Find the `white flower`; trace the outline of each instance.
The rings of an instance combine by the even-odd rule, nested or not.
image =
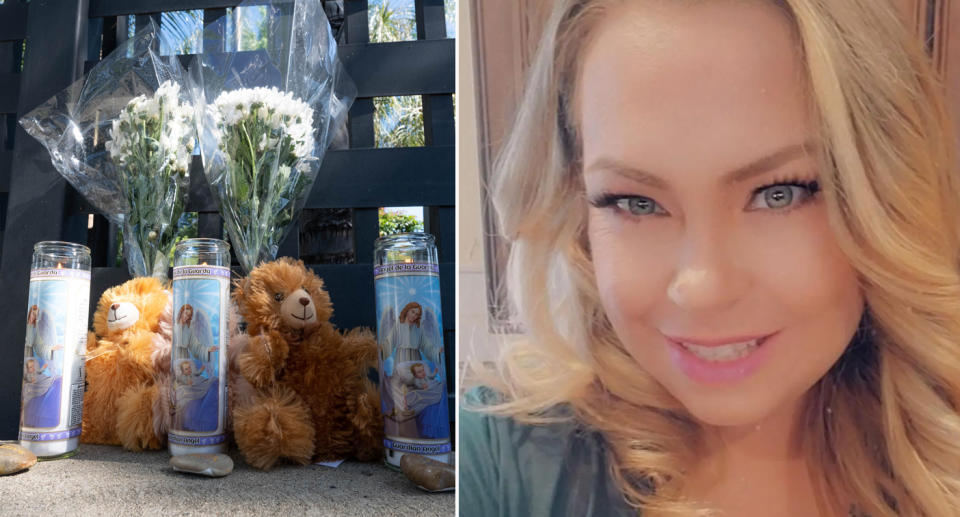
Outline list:
[[[310,106],[289,92],[282,92],[275,88],[258,87],[233,90],[221,93],[213,103],[212,116],[218,130],[221,149],[226,149],[224,139],[228,138],[236,131],[246,131],[258,153],[274,150],[284,142],[284,135],[290,138],[291,150],[294,159],[298,161],[309,159],[314,153],[315,142],[313,124],[313,111]],[[256,135],[248,134],[256,129],[260,129]]]
[[[162,165],[168,174],[182,173],[188,171],[193,144],[193,107],[188,103],[180,101],[180,85],[171,81],[164,81],[152,96],[141,95],[131,99],[111,125],[109,132],[110,139],[105,144],[106,149],[116,164],[122,167],[130,165],[133,157],[137,157],[138,162],[149,156],[163,156]]]

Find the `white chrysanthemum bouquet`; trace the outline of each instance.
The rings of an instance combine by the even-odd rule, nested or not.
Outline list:
[[[284,229],[292,220],[294,205],[291,200],[301,198],[307,185],[311,162],[316,161],[312,108],[289,92],[282,92],[275,88],[257,87],[222,92],[213,103],[212,113],[219,150],[224,154],[226,169],[224,184],[227,199],[233,200],[232,209],[238,228],[245,230],[239,236],[242,248],[257,253],[249,259],[256,261],[259,256],[259,249],[271,238],[278,228]]]
[[[128,261],[138,265],[142,261],[143,272],[162,278],[166,277],[169,253],[175,242],[177,222],[183,212],[189,185],[188,172],[195,140],[194,109],[190,103],[181,101],[179,84],[165,80],[153,95],[140,95],[131,100],[112,123],[105,147],[117,168],[119,184],[131,210],[123,216],[123,227],[124,244]]]
[[[232,208],[239,228],[246,230],[240,237],[248,249],[257,251],[277,228],[285,228],[292,221],[294,205],[289,201],[301,197],[306,186],[311,162],[316,161],[314,150],[313,110],[305,103],[288,92],[281,92],[276,88],[258,87],[222,92],[212,105],[218,147],[226,161],[225,191],[227,198],[233,200]]]
[[[20,124],[48,149],[53,164],[63,177],[122,232],[124,257],[131,276],[167,277],[168,253],[174,242],[178,220],[185,207],[189,184],[188,170],[196,138],[195,109],[190,102],[196,88],[175,56],[161,56],[157,50],[160,36],[152,21],[93,67],[87,75],[22,118]]]
[[[198,77],[202,77],[204,96],[195,100],[203,128],[200,139],[205,174],[220,208],[233,250],[242,267],[249,273],[261,260],[275,259],[281,241],[292,226],[310,191],[325,150],[330,144],[332,129],[340,126],[352,99],[352,84],[343,72],[322,3],[298,0],[256,0],[256,5],[265,5],[265,14],[257,29],[266,28],[267,49],[231,54],[202,54]],[[218,48],[217,35],[228,34],[221,18],[205,31],[213,46]]]

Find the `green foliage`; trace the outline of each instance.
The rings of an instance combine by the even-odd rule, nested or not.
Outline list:
[[[456,25],[457,21],[456,18],[457,14],[456,10],[457,6],[457,0],[444,0],[444,8],[447,31],[446,38],[455,38],[457,29]]]
[[[376,147],[408,147],[423,146],[425,141],[423,125],[423,113],[421,96],[403,96],[401,97],[379,97],[374,99],[375,115],[374,121],[375,143]],[[413,11],[413,1],[400,3],[389,0],[371,0],[368,15],[370,42],[377,43],[414,40],[417,38],[415,17]]]
[[[173,264],[175,253],[176,245],[180,242],[187,239],[198,237],[198,212],[183,212],[176,225],[176,233],[173,244],[170,249],[167,256],[169,264]],[[117,228],[116,237],[118,245],[117,253],[114,262],[114,267],[122,267],[123,263],[123,247],[122,232],[120,228]]]
[[[236,25],[238,32],[238,50],[247,50],[268,49],[269,22],[270,18],[267,11],[267,6],[250,6],[248,7],[238,7],[234,12],[236,19]],[[256,22],[252,22],[249,20],[260,20]]]
[[[379,208],[379,222],[380,236],[390,235],[395,233],[418,232],[423,232],[423,223],[413,216],[396,212],[387,211],[383,208]]]
[[[202,38],[203,10],[193,10],[191,11],[178,11],[161,13],[161,32],[162,36],[161,45],[162,54],[197,54],[202,52]]]
[[[370,2],[368,17],[369,39],[371,43],[378,43],[415,40],[417,36],[416,31],[416,22],[411,8],[404,9],[391,4],[390,0],[374,1]]]
[[[425,142],[421,96],[402,96],[400,97],[378,97],[374,99],[375,115],[374,123],[375,141],[376,147],[386,148],[423,146]]]

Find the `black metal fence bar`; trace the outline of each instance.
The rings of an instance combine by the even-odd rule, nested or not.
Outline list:
[[[378,206],[390,206],[389,200],[384,199],[383,204],[354,204],[353,216],[354,248],[358,271],[366,271],[367,275],[359,279],[361,288],[369,289],[371,307],[366,312],[375,317],[375,306],[373,280],[371,273],[373,261],[373,244],[379,233]],[[349,145],[354,149],[375,147],[375,130],[374,126],[375,108],[370,90],[377,90],[359,87],[367,78],[375,80],[376,74],[371,77],[356,78],[351,71],[351,76],[358,85],[358,96],[350,110],[348,121]],[[360,49],[369,43],[368,18],[368,2],[364,0],[344,2],[344,30],[343,39],[345,43],[341,48],[348,47]],[[329,195],[341,186],[321,175],[318,179],[311,193],[311,197],[318,192]],[[363,60],[362,51],[340,53],[342,58]],[[331,291],[339,288],[338,283],[342,277],[336,276],[327,279],[327,286]],[[358,168],[354,165],[353,172],[355,177],[370,169]],[[339,318],[343,309],[335,307],[335,315]],[[325,162],[333,156],[333,152],[328,152]],[[308,205],[312,205],[312,200],[308,198]],[[322,276],[322,271],[314,269]]]
[[[23,40],[26,34],[26,27],[28,4],[11,1],[0,6],[0,41],[9,40]]]
[[[19,74],[13,73],[0,73],[0,113],[12,113],[16,111],[20,88],[19,79]]]
[[[89,17],[100,17],[124,15],[139,15],[167,11],[175,11],[201,9],[235,7],[239,2],[235,0],[91,0],[90,5]]]
[[[444,4],[444,0],[420,0],[415,3],[415,14],[418,39],[423,40],[432,40],[443,39],[447,37],[446,30],[446,24]]]
[[[371,97],[443,93],[450,94],[455,91],[455,41],[450,39],[443,40],[398,42],[373,44],[349,44],[341,46],[340,55],[352,79],[357,83],[360,97]],[[416,63],[416,67],[411,67],[409,63]]]
[[[11,176],[13,156],[13,152],[8,150],[0,150],[0,192],[9,192],[10,176]]]
[[[384,206],[447,206],[455,192],[455,181],[449,171],[455,166],[455,147],[440,146],[385,149],[366,149],[332,150],[327,152],[317,178],[305,204],[305,208],[374,208]],[[186,208],[188,212],[217,212],[218,208],[196,158],[191,169],[190,197]],[[65,208],[66,214],[84,214],[97,212],[82,196],[71,196]]]
[[[435,206],[429,208],[425,214],[425,230],[435,236],[438,249],[438,254],[442,253],[445,258],[440,261],[443,263],[453,263],[453,255],[455,252],[455,207],[451,206]]]
[[[454,167],[454,149],[451,145],[430,147],[339,151],[328,152],[315,185],[307,201],[307,207],[347,207],[414,206],[448,205],[455,194],[455,180],[450,172]]]
[[[455,211],[452,201],[448,203],[430,203],[425,209],[425,231],[435,236],[441,270],[442,302],[441,309],[445,316],[444,339],[447,350],[446,379],[450,390],[451,414],[454,414],[454,373],[457,369],[455,355],[454,302],[456,298],[455,285],[452,275],[445,275],[444,271],[454,271],[455,243]],[[455,135],[452,88],[441,92],[421,91],[422,111],[425,143],[429,148],[436,149],[454,145]],[[415,15],[418,40],[423,43],[453,42],[447,39],[444,0],[416,0],[415,5]]]
[[[452,94],[455,89],[455,76],[453,68],[455,63],[455,40],[438,40],[434,41],[417,41],[358,45],[350,44],[339,46],[339,54],[350,77],[357,85],[359,98],[389,96],[432,94]],[[235,59],[242,60],[253,53],[249,51],[240,51]],[[85,71],[89,71],[98,62],[94,60],[85,62]],[[182,55],[181,59],[186,66],[194,55]],[[410,68],[409,63],[417,63],[417,68]]]
[[[16,359],[22,352],[26,326],[23,314],[28,292],[29,268],[33,246],[37,241],[70,239],[83,242],[86,236],[78,233],[75,225],[66,220],[64,209],[67,185],[49,163],[43,163],[40,159],[46,152],[39,143],[18,128],[13,168],[17,172],[10,177],[10,189],[15,195],[10,197],[0,259],[0,310],[0,328],[4,337],[0,350],[4,357],[12,359],[4,362],[0,369],[0,439],[11,439],[17,436],[22,360]],[[28,5],[32,12],[42,11],[44,16],[28,16],[25,21],[25,37],[29,43],[26,57],[30,64],[21,74],[17,113],[24,113],[51,97],[80,77],[80,57],[85,55],[86,25],[77,20],[85,20],[88,9],[87,0],[35,0]]]

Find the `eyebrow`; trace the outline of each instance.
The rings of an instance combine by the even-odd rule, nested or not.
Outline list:
[[[813,141],[808,141],[801,144],[788,145],[747,164],[727,172],[719,179],[723,185],[731,185],[745,181],[756,176],[776,169],[798,158],[811,155],[816,147]],[[649,186],[664,190],[668,190],[668,183],[663,178],[651,173],[625,164],[615,159],[605,157],[601,157],[588,166],[584,171],[608,171]]]

